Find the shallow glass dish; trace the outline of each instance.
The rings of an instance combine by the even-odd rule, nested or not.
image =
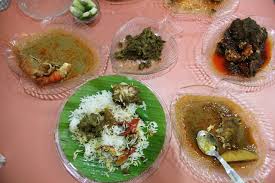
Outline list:
[[[61,108],[55,133],[55,140],[58,152],[65,168],[75,179],[82,183],[109,182],[125,182],[138,183],[142,182],[158,170],[161,163],[167,152],[171,137],[170,119],[165,104],[157,93],[150,88],[147,84],[129,77],[116,75],[106,75],[94,79],[87,82],[81,86],[70,96],[67,99],[63,104]],[[72,134],[69,129],[69,117],[72,111],[79,107],[81,98],[93,95],[103,90],[111,90],[111,85],[113,85],[122,82],[132,84],[140,89],[140,97],[147,105],[145,113],[150,121],[154,120],[158,125],[158,132],[149,139],[149,147],[144,150],[144,155],[148,160],[136,167],[132,165],[129,169],[129,174],[123,174],[120,169],[113,172],[108,172],[107,168],[100,166],[97,160],[92,161],[88,161],[83,158],[83,155],[79,155],[76,159],[73,158],[75,150],[84,148],[72,137]]]
[[[271,59],[267,66],[266,66],[257,73],[255,77],[249,78],[244,78],[236,76],[233,76],[222,74],[215,70],[212,60],[213,55],[215,52],[217,44],[222,37],[224,32],[229,26],[235,18],[245,18],[249,16],[240,15],[238,16],[233,16],[220,19],[214,22],[209,28],[207,32],[203,37],[202,41],[198,44],[195,50],[195,63],[198,67],[196,68],[202,70],[202,72],[197,72],[197,77],[202,79],[205,83],[205,81],[211,81],[214,85],[218,83],[222,80],[224,81],[223,83],[224,87],[230,88],[236,90],[250,92],[260,90],[265,87],[270,86],[274,82],[275,78],[275,49],[274,45],[275,35],[275,27],[272,19],[254,16],[250,16],[253,19],[261,26],[266,27],[270,41],[272,42],[272,46]],[[204,77],[201,74],[205,72],[206,73]]]
[[[163,7],[168,10],[170,14],[173,18],[177,18],[185,20],[191,20],[203,22],[211,22],[216,19],[233,14],[237,9],[239,5],[240,0],[225,0],[225,2],[222,2],[220,6],[218,7],[217,8],[215,12],[211,13],[203,12],[196,10],[185,10],[179,7],[176,7],[171,4],[173,2],[170,0],[155,0],[155,3],[158,3],[160,7]],[[189,0],[192,4],[194,2],[190,0]]]
[[[203,85],[193,85],[180,88],[170,106],[170,113],[173,131],[177,139],[177,141],[180,151],[180,157],[182,161],[182,167],[183,167],[198,180],[204,182],[226,183],[232,182],[222,168],[218,169],[215,167],[211,167],[212,163],[206,162],[205,158],[199,158],[198,155],[193,154],[197,152],[188,144],[185,134],[184,128],[179,129],[177,119],[176,121],[175,105],[180,98],[187,95],[198,96],[212,96],[223,97],[232,101],[242,107],[244,114],[247,118],[246,125],[250,127],[258,149],[259,159],[255,164],[251,164],[249,169],[238,169],[237,171],[245,182],[263,182],[263,181],[271,171],[274,166],[275,161],[274,158],[275,154],[274,149],[274,140],[272,124],[270,119],[266,118],[262,111],[256,108],[253,104],[249,104],[248,98],[243,95],[238,95],[235,93],[231,93],[222,89],[219,89]]]
[[[55,20],[44,20],[40,25],[39,29],[32,32],[16,34],[8,43],[4,48],[4,53],[9,67],[15,74],[20,81],[20,83],[26,93],[34,97],[46,100],[52,100],[61,99],[69,95],[70,91],[74,88],[85,82],[86,80],[94,77],[99,75],[103,75],[107,67],[108,47],[100,46],[100,40],[98,40],[89,33],[88,27],[82,24],[72,23],[67,23],[63,21]],[[52,30],[61,30],[74,36],[78,38],[82,41],[94,52],[97,59],[98,63],[95,68],[85,73],[59,83],[55,83],[40,87],[24,72],[22,70],[19,66],[20,61],[16,56],[13,50],[14,45],[21,43],[25,40],[27,40],[34,35],[40,35],[47,32]]]
[[[67,12],[72,2],[71,0],[17,0],[17,4],[19,8],[22,12],[28,16],[29,16],[34,19],[40,20],[48,18],[51,18],[59,16]]]
[[[178,57],[178,49],[176,40],[174,38],[173,25],[168,21],[163,21],[157,22],[151,19],[143,17],[138,17],[131,20],[125,24],[118,30],[113,39],[110,52],[110,57],[112,68],[115,73],[125,74],[129,74],[135,76],[146,76],[143,78],[149,77],[153,77],[158,73],[167,70],[176,64]],[[118,49],[119,42],[124,40],[127,35],[131,35],[134,36],[141,33],[143,29],[151,26],[152,31],[157,35],[161,36],[161,37],[165,42],[162,52],[160,61],[152,61],[156,64],[152,64],[152,66],[143,70],[138,70],[138,64],[134,61],[122,61],[115,59],[114,54]]]

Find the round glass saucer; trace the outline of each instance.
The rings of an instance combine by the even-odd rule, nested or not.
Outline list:
[[[275,80],[275,74],[274,70],[275,64],[275,55],[274,53],[275,49],[274,45],[275,35],[275,27],[272,19],[267,18],[263,17],[242,15],[233,15],[235,16],[225,17],[220,19],[214,22],[210,26],[204,35],[202,39],[196,46],[193,54],[194,54],[195,61],[194,66],[191,70],[195,73],[196,77],[205,84],[211,83],[214,87],[218,83],[223,85],[224,88],[230,89],[235,91],[239,91],[252,92],[259,91],[273,84]],[[255,77],[248,78],[244,78],[237,76],[233,76],[220,73],[215,69],[212,61],[216,48],[217,44],[221,39],[224,32],[232,22],[234,20],[238,18],[242,19],[247,17],[251,17],[253,19],[261,26],[265,27],[267,30],[269,38],[271,42],[271,47],[272,53],[270,61],[267,66],[262,69],[257,73]]]
[[[205,1],[195,0],[184,0],[180,2],[181,1],[165,0],[154,0],[154,4],[156,4],[159,8],[167,10],[167,14],[176,20],[197,21],[201,23],[209,24],[210,23],[219,18],[228,16],[234,13],[237,9],[239,5],[240,1],[238,0],[226,0],[216,7],[211,9],[210,12],[206,11],[207,8],[203,9],[197,8],[204,5],[200,5]],[[184,9],[183,6],[188,6]],[[187,5],[183,5],[180,3],[183,3]],[[194,8],[190,7],[194,6]]]
[[[26,93],[34,97],[45,100],[55,100],[62,99],[69,95],[72,90],[73,89],[90,79],[104,74],[107,66],[107,59],[109,50],[108,47],[103,45],[100,40],[90,33],[87,25],[74,22],[71,22],[67,19],[63,20],[57,19],[44,20],[38,29],[31,32],[24,32],[16,34],[9,41],[6,45],[3,45],[3,50],[8,66],[19,80],[21,85]],[[79,64],[80,62],[76,63],[72,70],[76,72],[75,76],[66,80],[51,84],[41,87],[27,74],[20,68],[20,63],[22,63],[22,59],[18,59],[18,56],[15,51],[16,45],[22,45],[23,47],[27,43],[33,44],[35,41],[43,38],[53,31],[58,31],[71,36],[75,39],[86,45],[86,46],[94,55],[95,60],[97,60],[97,64],[93,67],[90,68],[88,64]],[[48,56],[58,60],[66,54],[68,55],[68,59],[79,58],[76,47],[69,47],[68,45],[59,49],[63,51],[59,59],[58,54],[53,54],[56,56],[51,56],[52,52],[48,54]],[[52,44],[55,40],[48,41],[50,45],[49,49],[54,50],[54,45],[64,45],[57,41],[55,42],[58,44]],[[44,54],[37,51],[39,46],[36,46],[32,51],[40,54]],[[55,53],[60,53],[58,52],[52,51]],[[78,41],[74,41],[75,44]],[[72,50],[69,53],[68,50]],[[86,55],[83,51],[84,56]]]
[[[17,4],[20,10],[26,15],[34,19],[41,20],[43,19],[56,17],[61,15],[67,12],[72,2],[71,0],[17,0]]]
[[[213,167],[213,162],[197,154],[193,147],[187,139],[185,125],[179,120],[178,113],[176,113],[176,105],[178,101],[187,96],[212,97],[224,98],[238,105],[242,110],[241,114],[246,118],[245,123],[247,126],[251,128],[252,135],[255,140],[259,157],[257,161],[252,164],[247,165],[247,168],[240,167],[237,171],[244,181],[254,183],[262,182],[266,178],[273,168],[275,163],[274,158],[275,155],[274,150],[274,138],[272,125],[270,119],[266,117],[266,115],[245,95],[227,91],[223,89],[216,88],[204,85],[192,85],[180,88],[175,95],[174,99],[171,104],[170,109],[171,122],[173,131],[176,138],[179,149],[179,154],[182,161],[180,168],[181,167],[189,173],[196,179],[202,182],[209,183],[221,183],[219,182],[227,183],[232,182],[222,168]],[[181,111],[191,106],[189,105],[181,106]],[[180,119],[184,121],[184,118]]]
[[[168,20],[165,19],[161,21],[156,21],[152,19],[144,17],[137,17],[132,19],[123,25],[117,32],[114,36],[112,42],[110,53],[110,58],[112,66],[113,72],[126,75],[130,75],[139,79],[149,79],[157,77],[170,71],[176,63],[178,58],[178,48],[175,36],[173,24]],[[127,35],[135,36],[141,33],[144,29],[150,27],[154,34],[160,36],[165,41],[163,49],[161,53],[161,60],[158,61],[154,61],[151,67],[140,70],[139,67],[138,62],[132,61],[131,60],[127,61],[122,61],[115,58],[115,54],[119,49],[119,43],[125,39]]]
[[[159,168],[168,150],[172,134],[171,131],[169,116],[164,102],[156,92],[152,90],[148,84],[129,77],[117,75],[104,75],[106,76],[101,76],[88,81],[75,90],[73,94],[66,99],[61,107],[56,128],[55,137],[55,141],[60,158],[67,171],[77,180],[82,183],[112,182],[137,183],[144,182],[148,177],[153,175]],[[74,159],[74,152],[80,148],[83,149],[83,146],[74,138],[70,129],[70,115],[73,110],[77,109],[85,97],[92,96],[104,90],[110,90],[112,85],[122,82],[136,86],[140,90],[141,98],[146,104],[146,111],[145,113],[150,121],[156,121],[158,125],[159,129],[158,133],[150,139],[150,146],[144,151],[144,155],[148,160],[143,162],[138,166],[130,166],[128,175],[124,173],[119,169],[112,172],[109,172],[107,168],[98,163],[99,159],[92,160],[88,160],[81,155]]]

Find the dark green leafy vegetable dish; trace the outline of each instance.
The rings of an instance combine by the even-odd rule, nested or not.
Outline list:
[[[162,50],[163,50],[165,42],[161,37],[156,35],[151,29],[152,28],[148,27],[143,30],[141,34],[135,36],[129,35],[127,35],[123,41],[119,42],[119,50],[115,52],[114,56],[116,60],[121,60],[126,62],[129,61],[134,61],[139,63],[139,69],[142,70],[151,67],[152,62],[156,61],[160,61],[161,59]]]
[[[117,182],[128,181],[137,178],[149,168],[156,161],[164,147],[164,143],[167,129],[165,114],[160,103],[154,94],[145,86],[141,83],[128,77],[118,76],[104,76],[90,81],[81,87],[66,103],[61,114],[58,129],[58,134],[56,137],[59,143],[60,154],[70,163],[65,163],[65,166],[76,173],[91,180],[99,182]]]
[[[214,63],[219,70],[223,70],[223,72],[230,75],[234,75],[248,78],[253,77],[268,63],[271,57],[270,54],[270,46],[268,40],[268,33],[265,27],[258,25],[256,21],[249,17],[242,20],[238,18],[233,21],[229,27],[224,33],[222,40],[217,44],[216,52],[213,59]]]

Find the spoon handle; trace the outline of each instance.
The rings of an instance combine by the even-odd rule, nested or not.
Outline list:
[[[242,179],[234,169],[219,155],[216,155],[216,157],[222,165],[224,168],[226,172],[234,183],[244,183],[244,181]]]

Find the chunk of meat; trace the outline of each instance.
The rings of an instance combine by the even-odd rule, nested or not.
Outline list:
[[[35,79],[38,85],[43,86],[53,83],[56,83],[62,80],[66,77],[69,72],[71,68],[71,64],[65,63],[60,67],[60,68],[52,72],[49,76],[45,76],[39,77]]]
[[[225,54],[225,59],[228,61],[236,62],[240,61],[241,57],[241,56],[238,52],[233,49],[226,49]]]
[[[115,102],[124,106],[128,105],[130,103],[140,103],[141,101],[139,97],[139,91],[137,87],[130,85],[126,83],[119,83],[121,84],[117,84],[112,87],[113,93],[112,97],[114,102]]]
[[[126,149],[124,154],[118,157],[116,163],[117,166],[120,166],[126,162],[130,155],[134,153],[136,150],[136,148],[134,147],[129,148],[131,149]]]

